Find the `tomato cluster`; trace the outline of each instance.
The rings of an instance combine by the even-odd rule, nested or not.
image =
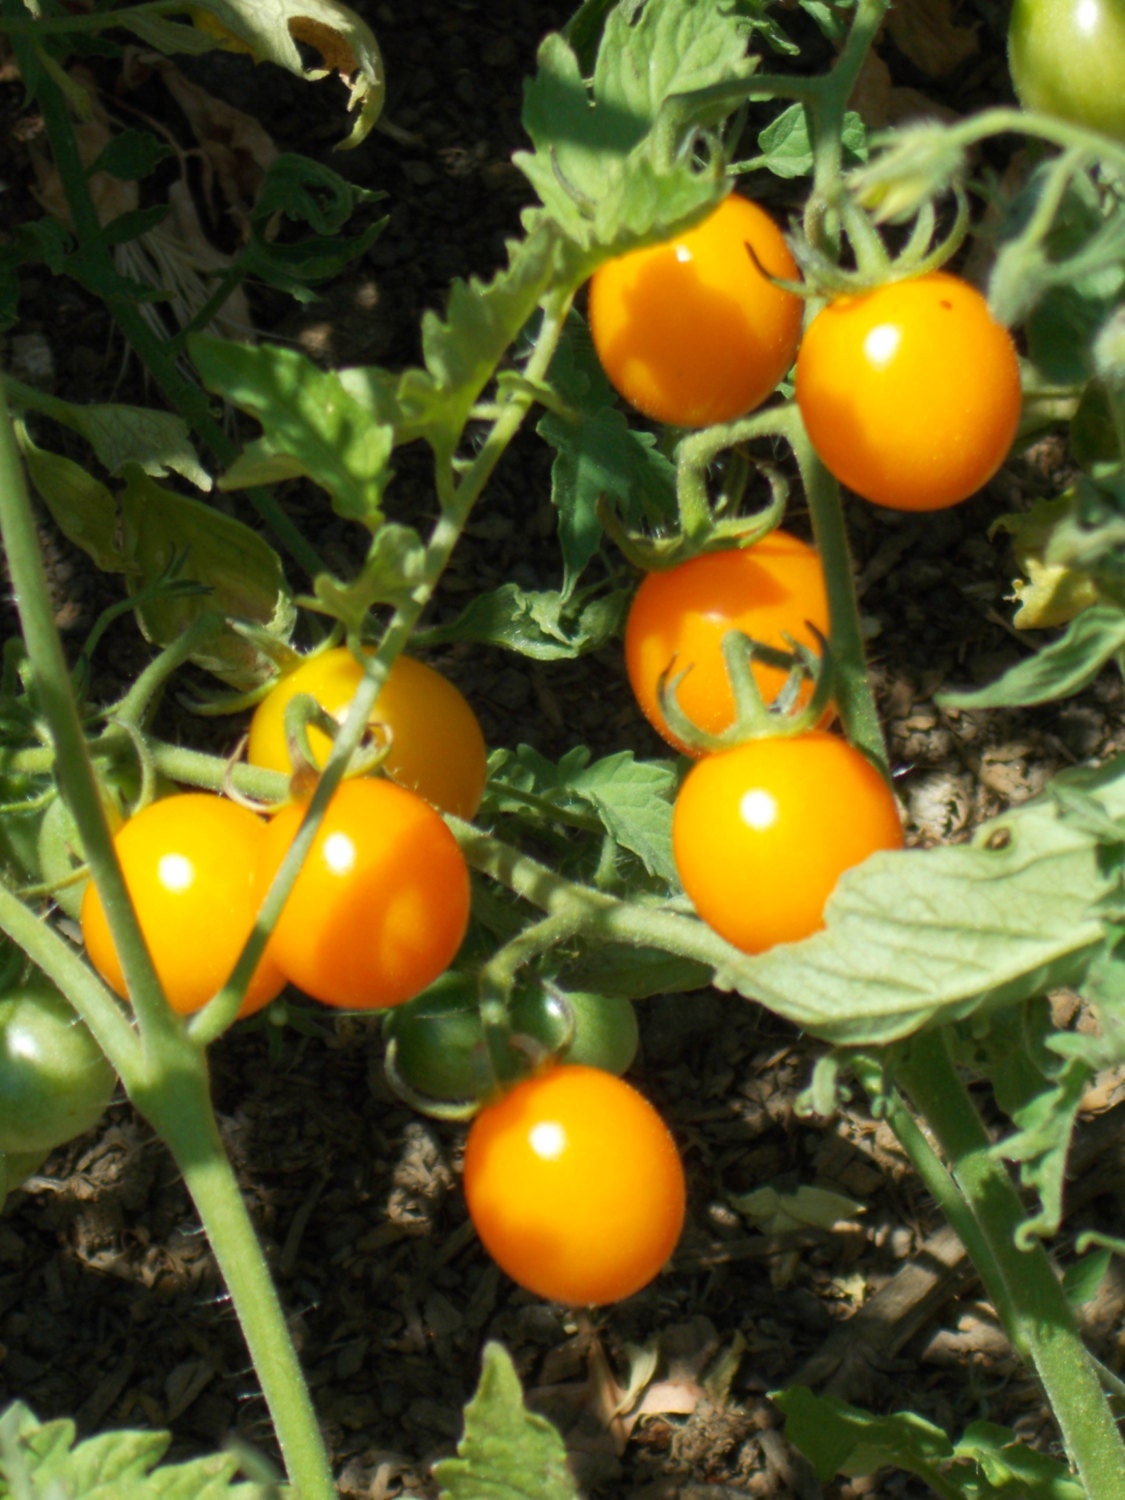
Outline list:
[[[381,777],[343,782],[330,801],[311,848],[250,983],[240,1014],[247,1015],[266,1005],[290,981],[327,1005],[367,1009],[396,1005],[420,992],[448,966],[461,942],[468,922],[469,879],[458,844],[437,812],[420,796]],[[230,800],[208,793],[183,793],[152,802],[115,835],[115,848],[149,953],[170,1005],[184,1015],[200,1010],[224,985],[253,929],[261,903],[304,817],[305,804],[292,802],[268,823]],[[100,893],[91,882],[80,909],[83,936],[90,959],[112,988],[124,996],[128,989]]]
[[[865,294],[834,297],[801,334],[801,299],[769,279],[793,280],[797,272],[778,227],[755,205],[733,193],[702,223],[674,238],[609,261],[591,279],[588,310],[592,337],[604,369],[618,392],[644,414],[674,426],[701,427],[734,419],[754,409],[772,393],[796,357],[796,400],[810,439],[824,465],[853,492],[884,507],[905,510],[938,510],[969,498],[996,473],[1013,444],[1020,412],[1020,373],[1013,342],[973,286],[941,270],[891,281]],[[1025,50],[1044,28],[1029,22],[1018,31]]]

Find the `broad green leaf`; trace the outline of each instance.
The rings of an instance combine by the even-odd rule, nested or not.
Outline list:
[[[829,1230],[839,1221],[853,1219],[863,1211],[863,1205],[841,1194],[802,1183],[793,1193],[778,1191],[769,1185],[728,1199],[730,1205],[762,1234],[790,1233],[810,1228]]]
[[[510,581],[489,593],[477,595],[456,620],[447,625],[420,632],[419,639],[429,646],[461,640],[500,646],[537,660],[571,659],[602,646],[615,636],[623,621],[628,597],[622,593],[588,600],[577,594],[568,599],[555,592],[526,591]]]
[[[256,418],[266,431],[249,472],[259,474],[258,463],[283,455],[329,493],[336,513],[376,530],[383,520],[380,508],[383,492],[392,475],[389,464],[394,441],[394,429],[378,420],[368,404],[346,387],[335,372],[321,370],[300,352],[268,344],[256,348],[201,336],[190,341],[191,355],[206,386]],[[249,481],[237,470],[221,484],[228,487]]]
[[[335,0],[272,0],[264,6],[259,0],[197,0],[184,6],[199,29],[226,50],[248,52],[256,62],[269,61],[311,82],[335,72],[349,87],[348,109],[358,111],[351,135],[341,144],[344,149],[359,145],[375,124],[381,112],[385,93],[383,61],[373,32],[353,10]],[[305,67],[298,44],[321,53],[322,68]]]
[[[1002,1159],[1018,1164],[1020,1185],[1037,1191],[1041,1209],[1022,1224],[1017,1233],[1017,1243],[1025,1248],[1034,1237],[1049,1237],[1057,1231],[1062,1218],[1062,1202],[1068,1149],[1077,1114],[1090,1080],[1091,1070],[1081,1062],[1072,1058],[1060,1064],[1044,1089],[1012,1115],[1016,1131],[996,1144],[993,1152]]]
[[[518,1377],[507,1352],[496,1342],[485,1344],[481,1379],[476,1393],[465,1409],[465,1429],[454,1458],[445,1459],[434,1465],[433,1473],[441,1487],[440,1500],[579,1500],[579,1494],[567,1465],[565,1446],[554,1427],[544,1418],[526,1410]]]
[[[733,957],[717,973],[717,983],[754,998],[818,1037],[857,1046],[888,1042],[933,1023],[1016,1002],[1077,977],[1101,946],[1106,924],[1098,905],[1116,889],[1117,873],[1105,865],[1098,836],[1054,796],[1045,796],[983,826],[968,845],[879,853],[843,877],[825,909],[826,929],[800,943],[778,946],[757,957]],[[1065,772],[1056,780],[1061,787],[1113,821],[1125,819],[1125,757],[1096,770]]]
[[[546,289],[561,280],[566,246],[552,225],[545,224],[533,229],[524,240],[508,242],[509,264],[484,285],[473,277],[469,282],[453,281],[444,319],[429,310],[422,319],[422,345],[425,368],[405,370],[397,389],[408,436],[423,436],[439,452],[451,451],[460,437],[471,408],[496,371],[497,365],[534,313]]]
[[[164,1432],[113,1431],[75,1443],[75,1424],[67,1419],[41,1423],[23,1403],[14,1403],[0,1417],[0,1496],[63,1500],[280,1500],[281,1492],[274,1484],[237,1482],[234,1478],[240,1463],[234,1454],[218,1454],[182,1463],[157,1467],[171,1440]]]
[[[264,539],[244,524],[211,507],[158,486],[135,466],[127,468],[127,484],[121,495],[122,547],[128,563],[127,584],[133,596],[163,577],[173,576],[203,584],[208,592],[197,596],[165,595],[137,604],[138,621],[146,638],[161,646],[173,643],[200,615],[212,612],[259,627],[288,641],[297,616],[278,556]],[[253,644],[229,626],[223,626],[192,659],[222,680],[243,691],[256,687],[264,675],[262,657]]]
[[[968,1462],[981,1471],[988,1487],[983,1486],[977,1491],[983,1498],[993,1496],[1006,1500],[1086,1500],[1086,1489],[1070,1472],[1066,1464],[1017,1441],[1010,1430],[984,1421],[969,1425],[955,1448],[956,1459]]]
[[[128,463],[135,463],[153,477],[161,477],[176,472],[205,493],[213,487],[211,477],[200,463],[191,442],[186,422],[176,414],[145,407],[111,404],[83,406],[66,403],[71,408],[67,414],[50,413],[87,439],[93,447],[99,460],[112,475],[121,474]]]
[[[619,408],[593,348],[586,325],[573,315],[550,368],[550,384],[566,406],[566,414],[548,410],[537,426],[538,434],[557,451],[552,468],[552,502],[559,511],[559,532],[564,562],[563,594],[569,596],[580,574],[599,549],[604,533],[596,508],[602,497],[610,497],[625,525],[634,530],[647,522],[655,528],[676,525],[675,466],[657,450],[654,435],[631,426]]]
[[[318,575],[314,581],[314,601],[304,601],[341,621],[350,634],[357,635],[361,633],[369,611],[377,605],[386,604],[396,608],[409,603],[417,586],[425,580],[426,550],[421,538],[412,528],[386,523],[377,532],[359,575],[349,583],[342,583],[326,574]]]
[[[903,1468],[924,1478],[931,1477],[953,1454],[953,1444],[939,1427],[910,1412],[879,1417],[831,1397],[817,1396],[806,1387],[796,1386],[770,1396],[786,1417],[785,1435],[813,1464],[818,1479],[825,1483],[840,1473],[851,1477],[872,1474],[885,1467]]]
[[[674,889],[678,884],[671,844],[672,808],[678,777],[669,763],[637,761],[630,750],[600,759],[571,776],[569,785],[574,794],[594,808],[604,827],[618,845],[636,855],[649,873],[658,876]]]
[[[776,176],[787,179],[810,175],[813,169],[813,154],[806,109],[802,104],[793,104],[776,117],[758,136],[758,145],[763,159],[761,164]],[[846,111],[844,119],[842,138],[845,167],[855,166],[867,160],[866,128],[861,116],[853,111]]]
[[[20,446],[33,487],[63,534],[91,557],[100,570],[120,573],[127,565],[117,537],[117,505],[113,493],[73,460],[39,448],[23,434]]]
[[[1108,663],[1125,650],[1125,614],[1114,606],[1094,604],[1071,621],[1064,635],[1008,670],[994,683],[979,689],[940,693],[937,698],[942,707],[966,709],[1035,705],[1071,696],[1090,684]]]
[[[695,0],[623,0],[607,17],[592,78],[592,97],[573,49],[560,34],[550,34],[539,47],[537,75],[525,89],[524,125],[536,148],[513,158],[538,192],[547,214],[561,226],[576,245],[591,253],[587,272],[607,253],[617,253],[699,219],[722,195],[724,185],[717,171],[698,171],[679,147],[689,129],[698,125],[717,125],[738,103],[712,104],[703,91],[713,84],[752,74],[756,63],[745,55],[750,24],[729,10]],[[682,112],[676,128],[666,116],[672,106]],[[688,95],[702,93],[698,107],[692,108]]]

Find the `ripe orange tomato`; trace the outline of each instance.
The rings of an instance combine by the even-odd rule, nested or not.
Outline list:
[[[383,725],[391,731],[391,747],[382,768],[393,780],[416,791],[440,809],[470,820],[480,805],[486,778],[486,748],[479,722],[464,696],[446,677],[418,660],[401,656],[393,663],[368,720],[378,735]],[[250,725],[247,758],[251,764],[284,772],[291,770],[285,731],[285,710],[295,695],[308,694],[329,714],[342,724],[364,671],[346,646],[313,655],[279,681],[256,709]],[[331,749],[327,735],[310,727],[308,740],[314,754],[322,763]]]
[[[201,792],[177,794],[153,802],[124,824],[113,840],[123,874],[157,973],[171,1007],[180,1014],[194,1013],[213,997],[227,980],[254,925],[258,908],[256,873],[267,825],[248,810],[215,794]],[[111,988],[124,997],[128,991],[99,893],[91,880],[84,891],[80,915],[83,938],[90,960]],[[264,1006],[282,990],[286,979],[278,967],[264,955],[255,972],[239,1014],[248,1015]]]
[[[439,814],[418,794],[382,778],[355,778],[339,785],[270,938],[267,955],[293,983],[323,1003],[346,1008],[367,1009],[395,1006],[419,993],[449,966],[465,934],[469,912],[469,874],[459,846]],[[266,829],[258,871],[258,897],[263,897],[303,819],[306,805],[294,802],[281,810]]]
[[[592,1067],[565,1063],[525,1080],[476,1115],[468,1134],[464,1164],[464,1188],[470,1215],[485,1248],[510,1277],[541,1297],[576,1305],[608,1303],[634,1294],[656,1275],[672,1253],[682,1229],[686,1199],[683,1169],[671,1134],[649,1102],[621,1078]]]
[[[663,243],[637,250],[602,264],[590,281],[588,311],[592,339],[605,373],[621,395],[645,415],[676,426],[699,428],[738,417],[758,406],[770,395],[793,362],[802,322],[802,299],[773,285],[757,268],[746,250],[749,244],[769,274],[791,280],[799,274],[779,228],[760,206],[732,193],[701,223]]]
[[[718,734],[733,723],[735,708],[720,645],[726,632],[735,628],[769,645],[786,650],[783,633],[816,650],[820,646],[813,628],[828,636],[829,612],[823,571],[817,551],[789,533],[777,529],[750,547],[703,554],[666,570],[650,572],[643,580],[631,605],[625,628],[626,665],[632,689],[645,716],[661,736],[681,752],[695,754],[671,732],[660,708],[658,686],[661,674],[671,666],[674,673],[691,668],[677,689],[677,699],[688,718],[708,733]],[[777,696],[787,676],[783,670],[755,662],[754,675],[767,702]],[[810,695],[811,685],[802,690],[802,702]]]
[[[849,489],[871,501],[893,509],[921,511],[945,508],[970,497],[998,471],[1014,441],[1021,410],[1020,373],[1015,349],[1007,330],[992,318],[985,300],[971,285],[946,272],[891,282],[862,296],[843,296],[822,309],[806,330],[796,362],[796,397],[810,440],[825,466]]]
[[[879,773],[860,752],[833,734],[816,731],[801,735],[753,740],[697,762],[683,783],[674,808],[673,852],[680,879],[701,918],[730,943],[748,953],[759,953],[779,943],[798,941],[822,927],[824,906],[841,875],[877,850],[901,848],[902,830],[893,795]]]

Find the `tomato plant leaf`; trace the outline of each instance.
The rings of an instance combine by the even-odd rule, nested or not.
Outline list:
[[[813,169],[813,153],[806,108],[800,104],[792,104],[757,135],[761,159],[756,163],[780,178],[790,179],[810,175]],[[846,111],[843,124],[842,139],[845,166],[853,167],[867,160],[867,133],[862,117],[854,111]]]
[[[843,876],[826,907],[826,929],[799,943],[778,946],[757,957],[734,958],[718,973],[718,982],[756,999],[817,1036],[856,1046],[889,1042],[925,1025],[1016,1002],[1077,977],[1101,948],[1107,920],[1099,906],[1117,887],[1117,871],[1107,867],[1097,835],[1053,796],[1044,796],[982,826],[968,845],[879,853]],[[1063,772],[1058,783],[1115,821],[1125,816],[1125,761],[1119,758],[1096,770]]]
[[[117,534],[117,505],[113,493],[73,460],[37,447],[25,434],[21,434],[20,448],[35,490],[64,535],[90,556],[99,568],[108,572],[122,572],[127,565]]]
[[[398,386],[398,398],[410,436],[425,436],[434,448],[445,451],[458,440],[475,401],[492,377],[502,357],[534,313],[544,292],[551,284],[563,279],[560,268],[565,246],[552,226],[542,225],[522,240],[509,242],[509,265],[485,284],[476,279],[453,281],[444,320],[429,309],[422,319],[422,345],[425,368],[405,371]]]
[[[569,784],[576,797],[590,804],[617,845],[636,855],[649,873],[659,877],[672,887],[677,883],[671,843],[672,805],[678,777],[669,763],[637,761],[630,750],[600,759],[571,777]]]
[[[500,646],[539,661],[572,659],[606,644],[616,635],[622,625],[628,601],[624,592],[592,598],[580,593],[569,596],[549,591],[526,591],[511,581],[490,592],[477,595],[453,623],[417,632],[417,642],[429,646],[461,640]]]
[[[283,455],[329,493],[337,514],[376,529],[382,520],[380,505],[384,489],[392,476],[389,465],[395,431],[363,397],[362,387],[347,388],[335,372],[321,371],[305,355],[270,344],[254,348],[227,341],[198,336],[190,341],[191,354],[205,384],[261,422],[266,434],[254,452],[254,461],[220,482],[220,488],[233,488],[247,482],[246,473],[260,474],[262,461]]]
[[[434,1465],[433,1473],[441,1487],[441,1500],[579,1500],[578,1491],[567,1465],[566,1450],[558,1433],[548,1420],[524,1408],[521,1386],[510,1357],[501,1345],[490,1341],[483,1351],[481,1379],[476,1394],[465,1407],[465,1428],[455,1458],[445,1459]]]
[[[675,467],[657,448],[654,435],[631,426],[614,402],[612,390],[593,349],[587,326],[574,316],[549,368],[551,384],[568,408],[565,415],[549,410],[537,425],[537,433],[557,451],[552,467],[552,501],[559,513],[559,534],[564,563],[563,595],[569,597],[577,579],[601,546],[604,531],[596,509],[603,496],[611,497],[625,525],[635,529],[645,523],[673,528],[676,520]]]
[[[546,211],[578,246],[594,251],[587,273],[607,251],[618,253],[660,233],[698,219],[721,195],[722,183],[714,173],[700,173],[674,152],[657,127],[665,104],[737,75],[751,77],[757,61],[746,57],[747,22],[729,11],[684,0],[662,0],[661,4],[624,0],[606,18],[590,91],[571,45],[559,34],[550,34],[539,47],[537,76],[526,86],[523,122],[536,150],[516,153],[514,161],[531,181]],[[693,125],[717,122],[733,108],[726,103],[715,118],[706,105],[681,120],[680,137]]]
[[[979,1468],[987,1488],[983,1484],[977,1492],[985,1500],[992,1495],[1009,1500],[1083,1500],[1085,1487],[1071,1474],[1067,1465],[1016,1440],[1011,1430],[986,1422],[977,1422],[969,1426],[956,1446],[956,1458]]]
[[[942,707],[968,709],[1033,705],[1071,696],[1090,684],[1107,664],[1125,649],[1125,617],[1120,610],[1110,606],[1095,605],[1085,610],[1071,622],[1063,636],[1041,649],[1036,655],[1016,664],[994,683],[979,689],[940,693],[936,699]]]
[[[318,81],[334,71],[349,87],[348,109],[358,111],[353,129],[341,148],[359,146],[381,114],[385,91],[383,63],[375,36],[357,13],[335,0],[274,0],[266,7],[253,0],[197,0],[187,8],[199,30],[213,39],[210,45],[250,54],[256,62],[269,61],[308,81]],[[306,66],[297,44],[320,52],[323,66],[315,69]],[[171,50],[179,50],[176,36],[168,33],[161,40]],[[121,23],[129,25],[127,10]]]
[[[281,1491],[274,1484],[235,1482],[233,1477],[240,1465],[237,1456],[219,1454],[168,1466],[157,1467],[172,1438],[165,1432],[114,1431],[75,1443],[75,1425],[67,1419],[40,1423],[26,1405],[16,1402],[0,1416],[0,1493],[13,1495],[42,1496],[66,1495],[71,1500],[280,1500]]]
[[[686,993],[705,988],[710,980],[710,970],[703,964],[668,954],[663,950],[612,944],[607,944],[569,963],[559,979],[566,987],[592,991],[608,998],[643,1000],[658,995]]]
[[[149,593],[137,605],[138,622],[147,639],[163,646],[172,643],[201,615],[209,613],[249,622],[287,641],[295,624],[296,612],[278,555],[260,535],[234,518],[155,484],[137,466],[127,466],[127,484],[120,497],[123,552],[127,562],[127,586],[134,597],[161,579],[174,577],[204,585],[203,593]],[[262,656],[250,641],[225,624],[192,659],[207,670],[243,691],[255,687],[264,675]]]
[[[867,1475],[887,1466],[903,1468],[923,1479],[932,1479],[939,1471],[939,1466],[953,1455],[953,1445],[942,1429],[911,1412],[879,1417],[831,1397],[816,1395],[805,1387],[797,1386],[771,1394],[771,1400],[786,1414],[785,1436],[812,1461],[818,1479],[825,1482],[840,1474],[851,1476]]]

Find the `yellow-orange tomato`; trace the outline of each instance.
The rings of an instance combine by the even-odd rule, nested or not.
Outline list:
[[[177,794],[153,802],[124,824],[113,841],[146,944],[171,1008],[182,1014],[194,1013],[212,998],[227,980],[254,925],[258,906],[256,872],[266,832],[266,823],[246,809],[217,795],[202,792]],[[127,995],[125,980],[99,893],[91,880],[83,896],[80,919],[84,943],[95,968],[119,995]],[[261,1008],[284,988],[285,976],[266,955],[255,971],[239,1015],[248,1015]]]
[[[674,808],[673,851],[680,879],[701,918],[730,943],[748,953],[760,953],[776,944],[801,940],[822,927],[824,906],[841,875],[876,851],[901,847],[902,830],[893,795],[880,774],[859,751],[834,734],[816,731],[801,735],[753,740],[697,762],[683,783]]]
[[[666,570],[650,572],[641,583],[630,609],[625,630],[626,665],[633,692],[650,723],[675,749],[695,754],[671,732],[660,708],[658,687],[661,674],[671,667],[673,674],[689,669],[677,688],[677,701],[689,719],[705,732],[718,735],[734,721],[734,702],[721,649],[723,636],[733,628],[778,649],[787,649],[784,634],[818,651],[817,630],[828,636],[829,612],[823,571],[817,551],[787,532],[776,530],[749,547],[704,554]],[[775,697],[785,681],[785,671],[755,662],[754,675],[767,703]]]
[[[440,673],[413,658],[399,656],[393,664],[373,708],[369,721],[378,735],[380,725],[391,730],[391,747],[382,768],[393,780],[416,791],[441,810],[471,820],[479,807],[486,779],[486,747],[477,717],[460,691]],[[364,671],[346,646],[313,655],[278,682],[255,710],[250,726],[247,756],[251,764],[278,771],[291,770],[285,731],[285,710],[297,694],[308,694],[330,715],[342,723]],[[308,734],[311,751],[322,763],[331,748],[327,735],[310,726]]]
[[[822,462],[845,486],[869,500],[889,508],[917,511],[945,508],[968,498],[997,473],[1015,438],[1021,410],[1020,373],[1015,349],[1007,330],[993,319],[983,296],[967,283],[943,271],[892,282],[864,295],[841,297],[822,309],[806,330],[796,362],[795,395],[809,436]]]
[[[749,257],[748,244],[768,273],[792,281],[798,272],[779,228],[757,204],[732,193],[703,222],[662,243],[637,250],[602,264],[590,281],[588,315],[593,341],[606,375],[621,395],[646,416],[677,426],[699,428],[736,418],[763,403],[792,364],[802,323],[802,300],[772,284]]]
[[[421,992],[449,966],[466,931],[469,912],[469,876],[459,845],[438,813],[419,795],[382,778],[358,778],[341,783],[333,796],[270,939],[266,954],[293,983],[321,1002],[343,1008],[368,1009],[395,1006]],[[306,805],[294,802],[281,810],[266,829],[258,871],[258,895],[263,897],[304,817]]]
[[[511,1278],[541,1297],[575,1305],[602,1304],[628,1297],[652,1280],[673,1252],[682,1227],[686,1196],[682,1163],[668,1129],[648,1101],[622,1079],[594,1067],[565,1063],[524,1081],[476,1115],[467,1138],[464,1165],[464,1188],[470,1215],[485,1248]]]

